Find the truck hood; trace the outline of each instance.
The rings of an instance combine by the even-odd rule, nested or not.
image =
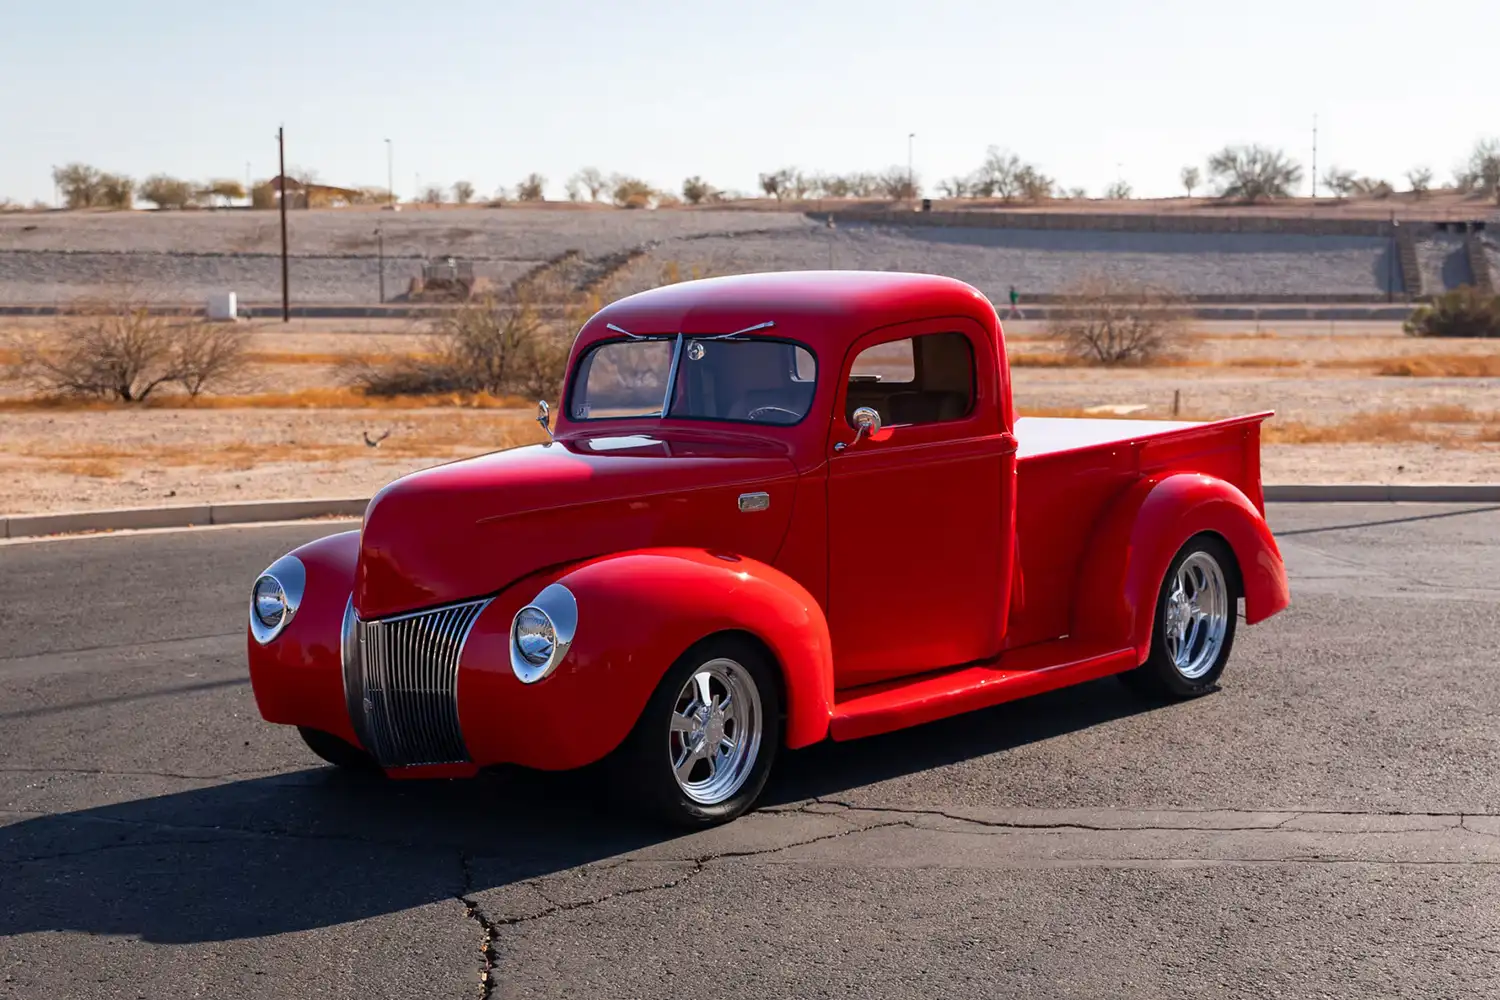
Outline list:
[[[608,553],[655,546],[700,546],[773,562],[789,523],[797,470],[785,449],[771,442],[735,436],[587,435],[486,455],[420,471],[389,484],[374,497],[366,510],[354,588],[355,611],[366,620],[495,593],[518,579],[544,569]],[[746,514],[737,505],[741,492],[770,493],[769,508]]]

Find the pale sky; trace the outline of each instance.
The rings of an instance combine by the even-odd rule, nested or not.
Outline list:
[[[1179,169],[1227,143],[1259,142],[1283,147],[1308,167],[1314,114],[1319,118],[1318,173],[1335,164],[1397,182],[1411,166],[1429,165],[1444,182],[1479,137],[1500,135],[1500,88],[1489,85],[1500,36],[1500,4],[1492,0],[1439,0],[1423,5],[1367,0],[1266,0],[1253,4],[1052,0],[1016,6],[972,0],[810,0],[719,3],[474,0],[220,3],[159,0],[0,0],[0,197],[52,199],[51,166],[77,160],[140,178],[159,171],[194,179],[273,175],[277,125],[288,129],[288,164],[313,169],[329,184],[384,186],[387,136],[393,141],[397,193],[410,198],[416,185],[468,179],[485,195],[536,170],[548,177],[548,197],[562,198],[565,178],[584,165],[634,174],[671,191],[694,173],[723,188],[757,189],[757,173],[788,165],[829,172],[906,165],[911,131],[916,171],[929,191],[944,177],[973,170],[991,144],[1009,148],[1062,183],[1097,195],[1119,174],[1144,196],[1177,194]]]

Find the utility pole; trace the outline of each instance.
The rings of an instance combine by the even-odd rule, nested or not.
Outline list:
[[[281,254],[283,322],[290,323],[289,295],[288,243],[287,222],[287,206],[284,143],[284,127],[278,127],[279,174],[278,178],[281,237]]]
[[[917,195],[914,183],[913,152],[913,145],[915,134],[914,132],[908,134],[908,194],[914,203]]]
[[[1316,201],[1317,179],[1317,150],[1318,128],[1318,117],[1316,113],[1313,117],[1312,146],[1311,194],[1312,199]]]
[[[388,171],[388,202],[393,208],[395,203],[393,173],[393,148],[391,139],[387,138],[384,140],[387,147]]]

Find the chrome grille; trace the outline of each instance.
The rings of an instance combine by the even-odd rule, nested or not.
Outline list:
[[[472,625],[489,602],[482,600],[378,620],[360,621],[350,608],[346,616],[344,663],[346,693],[351,721],[364,746],[383,767],[469,761],[458,718],[457,682],[460,654]]]

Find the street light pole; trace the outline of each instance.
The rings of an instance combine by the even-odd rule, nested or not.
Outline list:
[[[284,127],[278,127],[279,172],[278,180],[281,235],[281,261],[283,312],[283,322],[288,324],[290,319],[289,302],[289,282],[286,185],[284,145]]]
[[[914,174],[913,145],[915,134],[914,132],[908,134],[908,197],[915,201],[916,193],[914,182]]]
[[[392,140],[388,138],[384,140],[387,147],[388,171],[388,203],[393,207],[395,202],[393,174],[393,153]]]

